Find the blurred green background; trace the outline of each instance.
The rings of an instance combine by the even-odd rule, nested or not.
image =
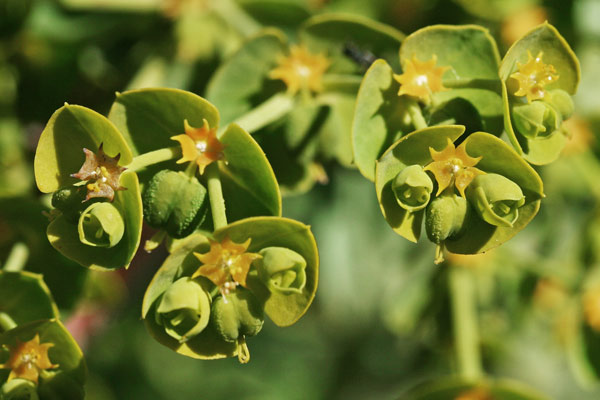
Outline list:
[[[165,255],[164,251],[138,254],[128,271],[92,274],[60,256],[46,241],[43,211],[50,201],[34,188],[32,160],[39,135],[53,111],[66,101],[106,113],[117,91],[146,86],[178,87],[202,95],[214,69],[250,35],[263,26],[277,25],[291,35],[308,16],[328,12],[354,13],[387,23],[408,34],[429,24],[481,24],[489,29],[503,51],[527,30],[545,20],[555,25],[575,50],[581,62],[582,82],[575,98],[577,114],[572,123],[573,139],[558,162],[538,169],[545,182],[546,198],[536,219],[512,241],[486,255],[453,259],[476,271],[484,368],[492,376],[515,378],[556,399],[600,399],[594,367],[600,360],[590,343],[584,355],[572,343],[573,316],[581,314],[581,297],[595,277],[600,256],[599,175],[597,136],[600,124],[600,2],[595,0],[552,1],[518,0],[400,0],[0,0],[0,263],[4,262],[15,242],[25,242],[31,251],[26,269],[42,273],[62,311],[62,318],[82,347],[89,367],[87,398],[95,400],[130,399],[398,399],[409,388],[428,379],[445,376],[456,371],[445,267],[433,265],[434,245],[410,243],[393,233],[381,215],[372,184],[355,171],[333,164],[325,165],[329,181],[304,194],[284,199],[284,215],[311,225],[321,252],[320,283],[314,305],[296,325],[280,330],[268,321],[260,335],[250,340],[253,361],[243,366],[234,359],[199,361],[185,358],[158,344],[148,335],[140,319],[141,296]]]

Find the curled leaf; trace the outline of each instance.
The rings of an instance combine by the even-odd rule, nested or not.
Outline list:
[[[261,250],[259,254],[263,257],[256,260],[253,265],[256,267],[259,277],[271,291],[275,291],[283,293],[301,293],[306,284],[306,260],[301,255],[294,251],[287,248],[279,247],[268,247]]]
[[[481,175],[475,178],[472,184],[467,189],[467,197],[481,218],[492,225],[506,227],[512,227],[518,218],[519,214],[518,209],[525,204],[525,197],[520,187],[515,183],[502,175],[490,173],[492,174]]]
[[[407,167],[400,172],[392,182],[392,190],[399,205],[407,211],[412,212],[420,210],[426,207],[430,199],[431,194],[433,190],[433,183],[430,177],[424,170],[422,166],[416,164]]]
[[[118,209],[110,203],[105,202],[95,203],[84,210],[79,219],[78,225],[78,229],[80,241],[84,244],[95,247],[105,247],[110,248],[116,246],[122,239],[125,229],[124,221]]]

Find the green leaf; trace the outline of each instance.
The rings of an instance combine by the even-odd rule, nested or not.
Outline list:
[[[224,152],[226,163],[220,163],[220,175],[222,180],[223,192],[227,207],[227,215],[229,222],[252,216],[265,215],[281,216],[281,196],[275,175],[265,155],[254,139],[243,129],[235,124],[230,124],[220,139],[225,147]]]
[[[219,240],[228,237],[235,242],[242,243],[248,239],[252,239],[247,251],[257,253],[262,249],[268,247],[283,247],[294,251],[301,255],[306,261],[306,284],[301,293],[286,293],[277,292],[271,293],[257,277],[249,276],[248,286],[259,298],[265,302],[265,312],[277,326],[288,326],[293,324],[305,313],[312,302],[316,292],[318,281],[318,250],[309,226],[293,220],[279,217],[256,217],[243,220],[230,224],[214,233],[215,238]]]
[[[473,25],[456,26],[442,25],[436,25],[421,29],[408,36],[403,43],[400,50],[400,59],[403,66],[414,56],[421,62],[431,60],[435,55],[437,59],[436,66],[449,66],[443,77],[443,84],[451,90],[438,92],[433,95],[434,104],[441,104],[446,103],[456,98],[461,98],[471,103],[478,113],[481,119],[481,129],[497,135],[502,134],[502,106],[501,89],[498,71],[500,59],[499,54],[495,41],[486,29]],[[463,123],[466,121],[456,120],[453,123]]]
[[[407,96],[398,96],[399,85],[393,78],[393,70],[385,60],[377,60],[368,70],[363,79],[357,96],[354,116],[352,124],[352,145],[355,163],[363,176],[370,180],[375,181],[375,162],[389,146],[410,130],[410,117],[406,109]]]
[[[510,75],[518,70],[518,63],[525,64],[529,57],[528,52],[534,57],[543,52],[542,60],[544,64],[553,65],[560,79],[544,87],[546,90],[561,89],[571,94],[575,94],[580,78],[580,69],[579,62],[568,44],[565,40],[551,24],[544,23],[531,31],[512,45],[501,62],[500,69],[500,76],[502,80],[502,90],[504,110],[504,125],[511,143],[518,153],[522,154],[525,159],[532,164],[541,165],[547,164],[557,159],[567,140],[563,132],[559,130],[547,137],[532,139],[527,138],[515,130],[511,115],[514,97],[508,93],[507,85]]]
[[[332,63],[327,73],[361,73],[361,66],[343,53],[345,46],[352,44],[362,51],[367,51],[379,58],[384,58],[396,68],[399,67],[396,56],[398,47],[404,38],[404,34],[390,26],[362,16],[346,14],[321,14],[306,21],[299,31],[299,41],[315,52],[324,52]]]
[[[173,147],[178,144],[169,137],[184,133],[184,119],[193,127],[203,127],[203,119],[207,120],[211,128],[219,126],[219,112],[211,103],[199,96],[183,90],[163,88],[153,88],[127,91],[117,95],[109,114],[109,118],[122,133],[135,155],[141,154],[163,148]]]
[[[215,359],[235,356],[237,352],[236,344],[224,341],[217,333],[212,322],[200,333],[186,342],[181,343],[166,333],[163,326],[157,324],[155,316],[158,299],[174,281],[184,276],[191,276],[201,266],[199,261],[192,252],[206,253],[210,247],[207,238],[200,234],[193,234],[178,243],[177,247],[173,252],[164,262],[153,278],[145,293],[142,308],[142,317],[151,336],[160,343],[182,355],[199,359]]]
[[[5,272],[0,270],[0,304],[2,304],[0,313],[5,313],[18,325],[37,320],[44,319],[59,318],[59,312],[53,301],[51,293],[40,275],[28,272]]]
[[[84,399],[84,387],[87,371],[82,352],[75,341],[60,321],[53,319],[36,321],[16,327],[0,335],[0,349],[4,346],[10,347],[16,345],[16,341],[25,342],[33,339],[35,335],[39,334],[40,343],[51,343],[55,344],[48,351],[49,360],[54,364],[59,364],[58,368],[47,370],[48,376],[40,378],[38,390],[41,399]],[[0,382],[6,381],[10,371],[6,369],[0,369]],[[0,361],[4,362],[7,356],[0,356]],[[8,352],[0,350],[0,354]]]
[[[128,267],[140,243],[142,224],[142,205],[139,185],[136,173],[124,172],[121,176],[120,184],[127,189],[115,192],[115,199],[112,204],[118,209],[124,219],[125,225],[125,232],[120,242],[115,246],[111,248],[94,247],[83,244],[80,240],[77,225],[69,222],[64,215],[57,216],[49,225],[47,229],[48,238],[53,247],[67,257],[86,267],[93,269],[114,269]]]
[[[526,226],[533,218],[537,214],[543,194],[543,184],[537,172],[503,141],[490,134],[482,132],[477,132],[472,134],[465,140],[466,150],[471,157],[482,157],[475,167],[487,173],[494,173],[504,176],[517,184],[525,196],[525,204],[518,209],[518,217],[511,227],[497,227],[489,224],[478,218],[472,218],[465,234],[454,240],[446,240],[445,245],[449,251],[461,254],[473,254],[484,252],[500,245],[510,239]]]
[[[304,21],[312,15],[309,10],[305,5],[298,2],[289,2],[278,0],[238,0],[239,6],[247,13],[263,26],[272,26],[286,30],[286,33],[292,34],[297,27]]]
[[[275,93],[283,91],[285,87],[281,81],[268,78],[269,71],[276,67],[278,58],[284,55],[286,47],[286,40],[281,31],[274,29],[268,29],[261,32],[244,43],[240,49],[218,68],[209,82],[206,92],[206,97],[217,106],[221,114],[222,124],[225,125],[248,112]]]
[[[418,385],[404,394],[403,398],[414,400],[441,400],[456,399],[463,395],[466,399],[468,393],[472,393],[473,398],[483,398],[486,396],[498,400],[548,400],[549,398],[526,385],[515,380],[503,379],[494,380],[488,379],[477,382],[457,377],[445,377],[426,381]]]
[[[455,141],[465,130],[464,126],[456,125],[437,126],[415,131],[405,136],[389,147],[376,164],[375,177],[375,183],[377,195],[381,210],[386,220],[396,233],[415,243],[420,238],[424,210],[411,213],[399,206],[392,189],[392,182],[401,171],[408,166],[418,164],[423,166],[431,162],[429,147],[439,152],[447,146],[447,138]]]
[[[86,148],[96,153],[101,144],[105,153],[110,157],[114,157],[120,154],[119,165],[128,165],[132,160],[132,154],[123,137],[111,122],[105,117],[85,107],[73,105],[65,105],[56,111],[52,116],[41,135],[36,151],[34,162],[35,176],[39,190],[45,193],[49,193],[57,190],[61,187],[76,183],[77,179],[69,176],[78,171],[86,159],[82,148]]]

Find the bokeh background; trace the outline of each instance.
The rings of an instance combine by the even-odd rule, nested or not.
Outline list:
[[[0,266],[16,243],[25,243],[30,250],[26,269],[43,273],[62,312],[62,317],[84,351],[89,369],[88,400],[144,399],[398,399],[409,388],[428,379],[446,376],[456,371],[445,268],[433,265],[433,246],[427,243],[412,244],[393,233],[380,214],[373,185],[357,172],[332,163],[325,165],[329,183],[319,184],[306,193],[284,198],[284,215],[311,224],[321,252],[320,285],[312,308],[296,325],[281,330],[267,321],[262,333],[249,341],[253,361],[241,366],[236,359],[200,361],[185,358],[158,344],[148,335],[140,319],[142,293],[165,256],[164,250],[139,254],[128,270],[111,273],[88,272],[55,252],[44,237],[47,220],[43,213],[50,201],[34,188],[32,161],[38,138],[50,115],[65,102],[82,105],[106,114],[117,91],[150,86],[178,87],[202,95],[215,68],[262,26],[277,26],[293,36],[295,29],[310,16],[327,12],[355,13],[387,23],[408,34],[429,24],[481,24],[498,40],[501,53],[529,29],[546,20],[555,25],[577,53],[581,63],[582,81],[575,99],[577,114],[570,123],[573,137],[559,162],[538,169],[544,180],[546,197],[538,217],[509,243],[483,256],[461,257],[452,261],[476,270],[484,368],[492,376],[515,378],[556,399],[600,399],[594,365],[600,362],[600,336],[583,346],[573,345],[573,333],[582,309],[582,298],[594,280],[600,260],[600,168],[596,136],[600,131],[600,1],[594,0],[329,0],[0,0]]]

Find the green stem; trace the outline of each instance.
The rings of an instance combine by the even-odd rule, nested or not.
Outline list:
[[[424,118],[420,107],[418,103],[413,100],[409,100],[407,112],[408,111],[412,120],[414,126],[416,130],[423,129],[428,126]]]
[[[213,10],[218,14],[233,27],[239,31],[243,35],[247,37],[254,34],[263,27],[242,9],[235,1],[229,0],[220,0],[212,2]]]
[[[294,97],[291,96],[285,93],[278,93],[273,96],[247,113],[233,121],[247,131],[253,133],[267,125],[277,120],[291,111],[294,105]]]
[[[227,224],[227,220],[225,206],[219,172],[219,167],[217,162],[213,162],[206,167],[207,183],[214,228],[216,230],[226,226]]]
[[[131,163],[127,166],[127,170],[130,171],[137,172],[151,165],[170,160],[181,156],[181,145],[171,147],[167,148],[163,148],[136,156]]]
[[[1,312],[0,313],[0,333],[5,332],[17,326],[17,325],[14,321],[7,313]]]
[[[462,377],[468,380],[478,380],[482,375],[481,357],[479,345],[479,338],[475,288],[472,273],[469,269],[462,267],[449,265],[449,287],[450,291],[453,320],[453,325],[454,341],[456,349],[459,372]]]
[[[22,271],[24,267],[29,255],[29,249],[25,244],[21,242],[16,242],[13,246],[4,265],[3,270],[7,272],[17,272]]]

